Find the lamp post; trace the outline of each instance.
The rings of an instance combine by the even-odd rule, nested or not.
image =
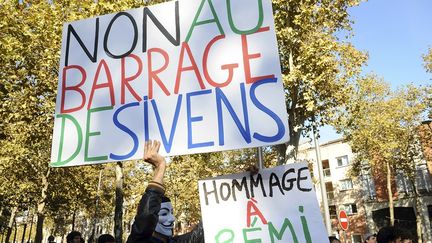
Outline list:
[[[332,231],[330,219],[330,215],[329,211],[327,195],[324,178],[323,167],[321,157],[319,144],[318,135],[315,128],[315,122],[312,127],[313,131],[313,137],[316,155],[316,157],[318,168],[319,181],[322,200],[322,204],[324,212],[324,218],[325,224],[327,231],[328,234],[331,235]]]

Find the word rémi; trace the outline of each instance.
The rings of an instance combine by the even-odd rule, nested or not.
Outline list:
[[[254,243],[268,242],[269,238],[271,243],[285,241],[289,238],[286,234],[288,231],[293,243],[305,242],[310,243],[312,242],[312,238],[310,234],[309,226],[305,215],[304,214],[304,206],[298,206],[298,211],[300,214],[298,219],[294,217],[284,217],[282,223],[279,227],[265,217],[257,205],[258,201],[252,198],[247,202],[246,213],[246,227],[241,230],[241,234],[238,238],[235,231],[229,228],[225,228],[219,231],[214,237],[216,243],[230,243],[237,242]],[[298,232],[296,225],[301,225],[302,233]],[[258,225],[258,220],[261,220],[261,226]]]
[[[214,129],[218,131],[218,139],[217,144],[222,147],[225,143],[225,121],[230,118],[237,128],[243,140],[247,143],[251,143],[253,139],[263,142],[273,142],[278,141],[285,135],[285,128],[281,118],[259,100],[257,94],[260,87],[277,83],[277,79],[265,79],[252,83],[248,92],[244,83],[240,83],[239,90],[242,109],[237,114],[227,96],[221,88],[202,90],[178,95],[175,106],[174,115],[170,114],[163,114],[159,112],[157,99],[149,100],[148,97],[143,97],[143,102],[133,102],[124,105],[115,110],[112,117],[112,121],[116,128],[127,134],[133,142],[133,145],[128,153],[122,154],[109,153],[111,154],[89,157],[90,137],[97,136],[103,136],[103,132],[90,130],[92,119],[97,113],[107,111],[112,112],[113,106],[94,108],[88,110],[86,122],[83,127],[75,117],[71,114],[58,114],[57,118],[61,120],[61,124],[60,139],[57,160],[51,166],[61,166],[66,164],[75,159],[81,151],[84,145],[84,161],[89,162],[113,160],[126,160],[134,156],[138,150],[139,140],[155,139],[150,137],[149,126],[150,123],[157,124],[159,130],[158,135],[161,139],[166,152],[170,153],[177,129],[183,129],[187,130],[187,136],[183,142],[188,145],[188,149],[204,147],[210,147],[215,145],[215,141],[204,141],[197,142],[193,141],[193,124],[205,120],[204,117],[196,114],[193,117],[192,112],[194,106],[201,106],[193,101],[197,98],[210,95],[214,98],[216,106],[217,125]],[[248,110],[252,106],[268,116],[275,123],[268,126],[276,126],[275,134],[262,134],[253,130],[250,126]],[[144,134],[144,138],[138,138],[137,131],[134,131],[121,122],[120,116],[128,109],[140,109],[143,116],[143,124],[142,129]],[[72,154],[67,158],[63,158],[63,145],[65,138],[65,125],[67,122],[75,127],[77,138],[77,146]],[[182,119],[186,121],[186,127],[179,128],[178,125],[180,114],[185,115]],[[163,126],[162,121],[167,117],[172,117],[171,124],[169,128]],[[183,108],[187,112],[180,112]]]
[[[224,182],[217,184],[216,180],[206,181],[202,182],[203,191],[206,205],[210,205],[210,201],[218,204],[224,201],[237,201],[238,193],[249,199],[255,197],[257,193],[261,196],[266,197],[273,197],[275,193],[279,193],[283,195],[288,192],[294,189],[304,192],[308,192],[312,190],[309,186],[308,180],[310,180],[309,176],[308,167],[302,167],[297,170],[294,168],[287,169],[281,176],[275,173],[271,173],[267,182],[265,181],[260,173],[254,176],[250,175],[249,178],[245,175],[241,180],[233,179],[230,183]]]

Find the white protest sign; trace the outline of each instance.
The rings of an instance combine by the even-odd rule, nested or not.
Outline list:
[[[259,174],[252,177],[249,173],[236,174],[202,180],[199,181],[199,190],[205,238],[205,242],[226,243],[293,242],[297,243],[306,242],[328,242],[327,235],[309,171],[306,163],[298,163],[279,166],[274,168],[260,170]]]
[[[78,21],[64,24],[57,100],[51,159],[51,166],[68,166],[136,159],[142,158],[144,141],[149,139],[162,141],[161,151],[162,155],[178,155],[226,150],[277,144],[288,141],[287,115],[276,39],[270,0],[179,0]]]

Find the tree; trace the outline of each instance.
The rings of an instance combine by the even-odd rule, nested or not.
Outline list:
[[[345,106],[336,123],[336,127],[349,141],[356,156],[353,166],[354,174],[359,174],[365,161],[369,163],[374,174],[386,175],[387,189],[390,213],[390,225],[394,224],[392,181],[396,172],[401,172],[411,180],[416,185],[416,171],[418,162],[422,161],[422,150],[419,144],[418,129],[421,123],[426,108],[425,101],[425,89],[412,86],[408,86],[393,92],[385,82],[375,76],[370,75],[359,80],[357,87],[352,90],[350,102]],[[419,214],[417,223],[421,226],[421,220]],[[421,238],[421,227],[418,227],[418,234]],[[415,194],[418,200],[418,193],[416,189]],[[420,206],[417,200],[416,207]]]
[[[366,55],[355,49],[350,43],[336,36],[342,36],[344,32],[349,36],[351,29],[348,8],[359,4],[360,1],[354,0],[320,1],[273,0],[274,15],[277,34],[283,79],[286,91],[286,102],[289,121],[290,139],[289,143],[278,146],[278,163],[283,164],[288,159],[296,158],[299,141],[302,134],[307,134],[313,126],[317,127],[328,122],[337,107],[344,104],[347,100],[350,83],[359,72],[361,67],[367,59]]]
[[[432,73],[432,48],[430,48],[429,51],[429,53],[423,56],[423,58],[425,62],[424,66],[427,71]]]
[[[142,1],[123,1],[116,3],[111,3],[104,1],[16,1],[6,0],[1,3],[0,20],[0,109],[1,130],[0,135],[0,163],[3,172],[16,180],[8,180],[0,195],[6,195],[11,204],[22,204],[23,198],[37,205],[37,227],[36,242],[41,242],[43,222],[47,212],[46,207],[50,199],[59,200],[58,195],[68,196],[66,201],[70,204],[84,200],[86,193],[70,201],[71,188],[83,189],[89,181],[77,180],[78,185],[63,185],[57,188],[54,184],[60,184],[66,178],[73,178],[77,170],[81,170],[84,175],[87,169],[54,169],[47,166],[50,160],[51,134],[53,127],[53,116],[56,96],[60,42],[63,22],[67,22],[100,14],[131,8],[140,5]],[[12,188],[17,189],[10,193],[6,192]],[[81,204],[76,204],[79,209]]]

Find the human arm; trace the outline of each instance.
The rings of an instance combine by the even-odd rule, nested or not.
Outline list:
[[[160,143],[156,141],[147,141],[145,144],[143,160],[154,166],[153,178],[151,182],[148,183],[148,186],[139,203],[135,220],[132,226],[130,234],[127,241],[128,243],[137,242],[148,242],[148,239],[151,238],[158,222],[158,213],[160,209],[163,195],[164,197],[165,188],[163,184],[163,179],[166,167],[166,162],[163,156],[158,153]]]

